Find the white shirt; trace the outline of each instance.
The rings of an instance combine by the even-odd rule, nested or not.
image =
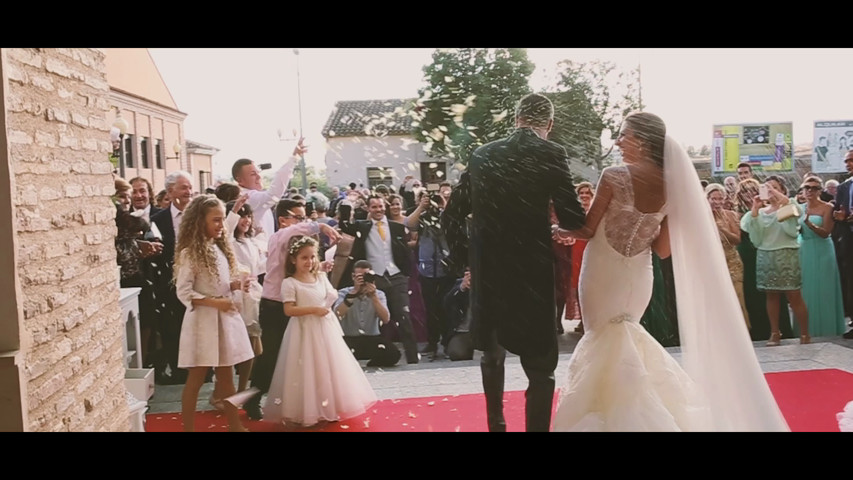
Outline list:
[[[177,240],[179,232],[180,225],[182,220],[182,211],[177,209],[173,203],[170,206],[170,211],[172,219],[174,229],[175,233],[175,242],[177,245]]]
[[[150,223],[150,212],[151,206],[149,203],[142,211],[141,218],[143,218],[148,222]]]
[[[296,164],[297,157],[291,156],[279,169],[276,173],[271,183],[270,187],[266,190],[252,190],[241,187],[241,193],[244,194],[248,193],[249,197],[246,203],[252,208],[253,214],[253,223],[256,230],[260,228],[263,232],[257,236],[262,243],[266,243],[270,237],[275,231],[275,221],[274,214],[272,210],[275,206],[284,192],[293,175],[293,169]]]
[[[387,217],[383,216],[381,220],[383,229],[385,233],[385,240],[383,241],[379,233],[376,225],[377,221],[372,219],[373,225],[365,242],[366,252],[366,258],[373,267],[373,270],[380,275],[386,273],[390,276],[400,272],[400,269],[394,264],[391,243],[391,232],[388,224]]]

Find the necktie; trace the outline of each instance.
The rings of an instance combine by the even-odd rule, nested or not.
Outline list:
[[[386,239],[386,234],[381,221],[377,221],[376,224],[377,230],[382,240],[385,241]]]

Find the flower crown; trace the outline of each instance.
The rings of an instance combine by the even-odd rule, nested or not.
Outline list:
[[[289,248],[288,252],[289,256],[293,256],[302,248],[307,245],[316,245],[316,241],[309,236],[303,236],[292,243]]]

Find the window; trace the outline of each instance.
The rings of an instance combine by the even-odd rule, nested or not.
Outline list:
[[[157,169],[163,169],[163,160],[164,154],[163,147],[163,143],[162,139],[154,139],[154,145],[155,167]]]
[[[134,135],[126,134],[125,136],[124,157],[125,155],[124,161],[126,168],[134,168]]]
[[[199,170],[199,192],[205,193],[206,188],[212,185],[212,172],[203,171]]]
[[[149,151],[148,149],[149,145],[149,141],[148,137],[141,137],[140,142],[140,148],[141,156],[140,154],[141,162],[141,168],[150,168],[149,163]]]
[[[372,189],[376,186],[382,184],[390,186],[393,184],[393,168],[389,167],[368,167],[367,170],[368,184],[368,188]]]

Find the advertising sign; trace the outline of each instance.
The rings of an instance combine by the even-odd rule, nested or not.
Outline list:
[[[711,168],[713,173],[735,172],[739,163],[745,162],[750,164],[754,170],[763,171],[788,171],[793,169],[793,144],[792,135],[793,125],[790,121],[783,123],[766,123],[715,125],[713,129],[713,138],[711,156]]]
[[[844,158],[848,149],[853,148],[853,121],[816,121],[814,127],[814,147],[812,153],[812,172],[817,173],[839,173],[846,172]]]

